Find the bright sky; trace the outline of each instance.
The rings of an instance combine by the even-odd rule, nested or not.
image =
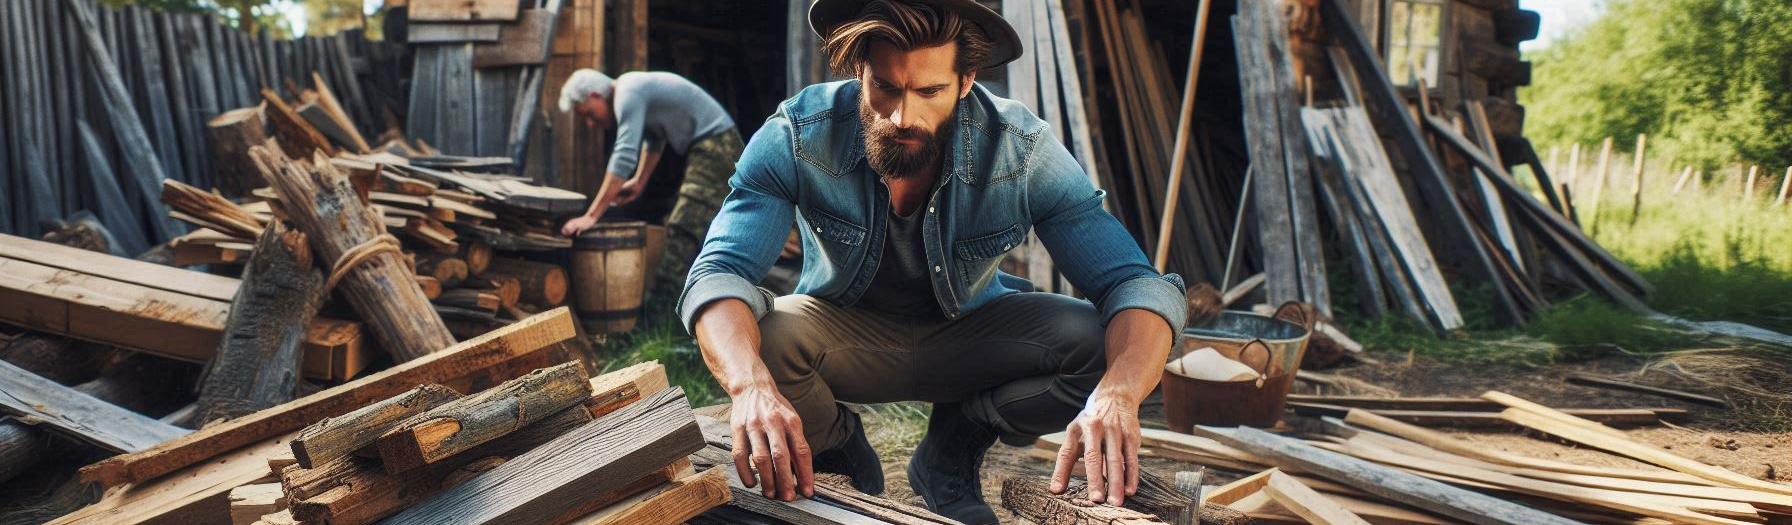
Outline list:
[[[1538,12],[1541,17],[1541,26],[1538,38],[1521,44],[1521,50],[1532,51],[1546,47],[1555,39],[1563,36],[1566,32],[1596,19],[1603,10],[1606,0],[1519,0],[1522,8]]]

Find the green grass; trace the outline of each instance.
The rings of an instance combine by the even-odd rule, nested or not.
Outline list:
[[[685,332],[675,312],[673,299],[651,296],[644,304],[640,321],[634,331],[601,337],[594,345],[601,369],[606,372],[649,360],[658,360],[666,369],[671,385],[683,387],[693,406],[705,406],[726,401],[726,396],[707,368],[693,338]]]

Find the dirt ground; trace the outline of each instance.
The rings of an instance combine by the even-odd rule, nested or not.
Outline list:
[[[1667,425],[1626,430],[1631,439],[1658,446],[1683,456],[1758,478],[1785,482],[1792,477],[1792,432],[1751,432],[1746,429],[1762,427],[1737,412],[1643,394],[1568,384],[1562,378],[1576,372],[1619,376],[1636,372],[1641,363],[1635,359],[1620,357],[1532,369],[1484,365],[1466,366],[1441,363],[1421,357],[1408,364],[1406,355],[1377,355],[1383,364],[1361,364],[1325,371],[1334,375],[1359,380],[1368,385],[1342,390],[1297,381],[1294,393],[1322,394],[1474,397],[1488,390],[1498,390],[1557,408],[1671,407],[1688,409],[1688,418]],[[1601,466],[1642,466],[1638,462],[1554,439],[1550,436],[1528,431],[1484,429],[1473,430],[1439,429],[1494,449],[1530,456]],[[1027,523],[1000,507],[1000,488],[1003,479],[1013,476],[1050,477],[1051,462],[1031,454],[1028,449],[998,445],[989,452],[983,471],[985,496],[1005,523]],[[919,505],[922,501],[909,489],[904,469],[913,447],[880,451],[886,466],[886,496]],[[1146,470],[1168,477],[1193,465],[1159,458],[1144,458]],[[1657,386],[1698,391],[1698,387],[1658,373],[1634,380]],[[1143,409],[1147,426],[1162,426],[1161,401],[1155,394]],[[1209,485],[1229,481],[1249,473],[1209,469]],[[868,420],[868,432],[879,433],[878,425],[903,424]]]

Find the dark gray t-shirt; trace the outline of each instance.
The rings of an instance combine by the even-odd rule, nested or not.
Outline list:
[[[876,273],[859,301],[860,306],[885,314],[902,317],[936,319],[945,317],[933,292],[922,232],[923,217],[922,207],[918,207],[910,216],[904,218],[891,209],[882,253]]]

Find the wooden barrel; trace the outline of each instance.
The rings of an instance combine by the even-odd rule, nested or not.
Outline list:
[[[665,249],[666,227],[662,225],[649,224],[645,226],[646,235],[644,249],[645,253],[647,273],[650,279],[658,271]]]
[[[639,221],[620,221],[616,222],[601,222],[583,232],[574,242],[570,265],[576,304],[580,318],[587,332],[595,334],[624,332],[633,329],[640,315],[645,283],[648,276],[644,247],[646,239],[645,224]]]

